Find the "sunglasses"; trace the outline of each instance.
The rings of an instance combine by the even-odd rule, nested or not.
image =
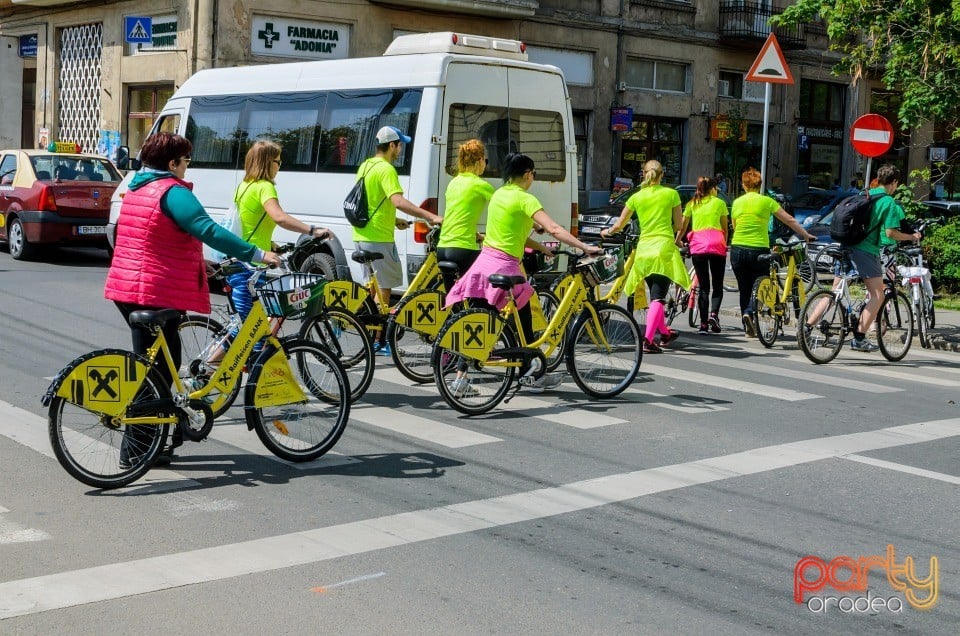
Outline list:
[[[282,160],[273,160],[273,163],[277,164],[279,166],[277,167],[282,166]]]
[[[180,158],[180,161],[185,163],[188,164],[191,162],[191,158],[190,156],[187,156]]]

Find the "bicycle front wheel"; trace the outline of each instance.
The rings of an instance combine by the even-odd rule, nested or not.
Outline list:
[[[255,395],[266,364],[277,350],[271,346],[265,347],[251,370],[245,394],[245,413],[248,424],[253,427],[264,446],[278,457],[293,462],[303,462],[316,459],[333,448],[345,430],[350,413],[350,390],[346,373],[337,358],[318,343],[301,339],[283,341],[283,349],[295,378],[307,398],[305,402],[255,407]]]
[[[222,357],[223,351],[217,351],[219,344],[229,338],[226,327],[208,316],[193,314],[188,314],[179,322],[178,331],[181,339],[182,359],[178,375],[190,391],[194,391],[206,386],[220,362],[210,362],[212,356]],[[239,393],[242,382],[242,374],[238,373],[234,384],[228,393],[223,404],[213,411],[214,418],[219,417],[231,407]],[[214,391],[204,397],[204,401],[211,405],[215,403],[220,391]]]
[[[780,331],[782,320],[778,307],[779,285],[767,276],[756,281],[753,291],[755,310],[755,316],[758,340],[767,348],[771,348],[775,343]]]
[[[125,486],[137,480],[148,471],[161,451],[170,425],[125,425],[121,419],[95,412],[82,405],[90,400],[78,394],[72,401],[62,397],[54,397],[49,405],[48,416],[49,437],[56,459],[70,475],[82,483],[96,488],[109,489]],[[135,362],[147,364],[145,359],[129,351],[105,350],[78,358],[60,374],[65,376],[81,362],[96,366],[96,358],[103,354],[110,354],[110,361],[101,366],[112,369],[117,367],[117,355],[127,359],[121,368],[135,368]],[[149,370],[132,404],[170,398],[170,392],[165,382],[153,368]],[[81,385],[77,390],[84,391]]]
[[[324,312],[306,319],[300,329],[300,337],[305,340],[316,342],[335,355],[343,366],[346,372],[351,390],[350,398],[352,403],[363,396],[372,383],[375,366],[374,352],[371,338],[366,328],[354,314],[340,309],[329,309]]]
[[[497,406],[505,397],[516,375],[517,367],[510,364],[511,360],[498,355],[498,351],[517,347],[516,336],[507,324],[499,325],[500,335],[487,361],[481,361],[463,356],[455,349],[440,346],[449,330],[461,330],[465,320],[475,325],[493,325],[504,320],[495,311],[484,309],[475,309],[462,312],[450,318],[438,335],[433,349],[431,361],[436,385],[445,402],[457,411],[469,415],[477,415],[485,413]]]
[[[607,398],[616,396],[626,389],[637,375],[642,358],[641,337],[639,327],[629,312],[619,306],[604,304],[593,305],[594,313],[588,308],[581,313],[571,331],[567,354],[567,368],[576,383],[585,394],[596,398]]]
[[[544,291],[537,292],[544,316],[548,323],[552,318],[559,306],[559,299],[552,292]],[[547,363],[546,368],[547,372],[554,372],[564,360],[564,353],[566,349],[566,342],[567,334],[565,332],[553,352],[547,359]]]
[[[885,358],[890,361],[898,361],[904,358],[911,346],[913,333],[913,316],[910,302],[902,292],[887,292],[879,310],[875,323],[876,332],[879,349]]]
[[[699,300],[700,289],[698,284],[695,282],[691,287],[689,292],[688,309],[688,325],[694,329],[698,328],[701,323],[706,323],[706,319],[702,318],[700,313]]]
[[[842,348],[847,332],[847,312],[832,290],[819,290],[809,296],[802,310],[797,329],[797,338],[800,348],[808,359],[817,364],[824,364],[833,360]]]

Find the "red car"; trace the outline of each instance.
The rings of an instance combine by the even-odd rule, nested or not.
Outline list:
[[[11,256],[16,260],[28,259],[36,255],[42,245],[75,245],[108,248],[105,232],[109,216],[111,196],[123,177],[107,158],[89,154],[35,150],[0,150],[0,241],[7,241]]]

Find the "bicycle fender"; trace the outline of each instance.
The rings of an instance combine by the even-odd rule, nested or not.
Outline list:
[[[249,379],[249,383],[254,384],[253,407],[277,406],[294,403],[302,403],[307,401],[307,397],[302,390],[290,366],[288,357],[283,349],[270,347],[261,354]]]
[[[59,372],[42,399],[44,405],[48,405],[55,396],[94,412],[112,416],[123,415],[150,369],[146,359],[140,356],[133,358],[129,356],[129,352],[117,349],[103,349],[86,354],[76,359]]]
[[[439,346],[455,351],[467,358],[486,362],[497,343],[505,322],[495,312],[481,309],[463,311],[452,317],[450,322],[445,326],[439,336]]]
[[[363,286],[353,281],[345,280],[335,280],[327,282],[324,288],[324,305],[331,309],[342,309],[354,313],[358,313],[359,309],[364,305],[369,297],[369,291]]]
[[[422,290],[402,300],[394,312],[394,319],[397,324],[416,333],[432,337],[436,337],[451,312],[443,307],[445,295],[438,291],[430,290]]]

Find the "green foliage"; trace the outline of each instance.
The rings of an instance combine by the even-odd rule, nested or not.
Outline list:
[[[901,124],[906,127],[914,127],[926,121],[937,120],[950,123],[955,132],[960,118],[960,2],[948,0],[905,0],[901,2],[799,0],[770,21],[776,25],[791,25],[807,23],[822,18],[826,23],[831,49],[843,54],[841,60],[833,69],[838,74],[849,74],[855,82],[868,75],[879,76],[887,88],[901,90],[903,98],[898,116]]]
[[[931,264],[931,273],[935,283],[939,288],[948,293],[960,293],[960,218],[955,218],[949,223],[935,229],[926,236],[923,241],[925,252]]]

